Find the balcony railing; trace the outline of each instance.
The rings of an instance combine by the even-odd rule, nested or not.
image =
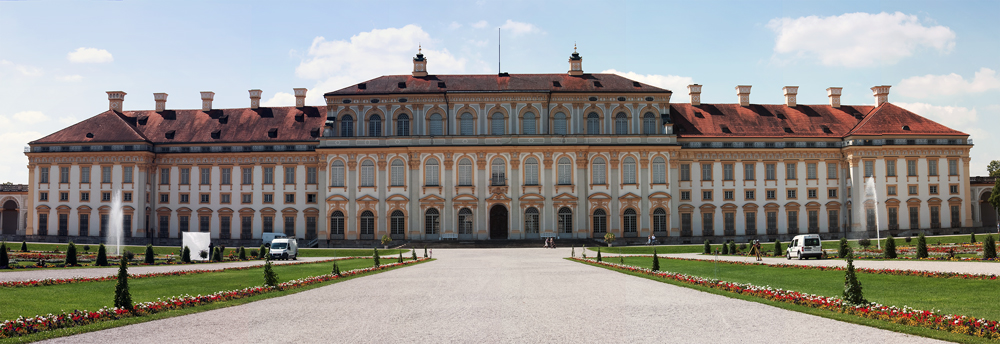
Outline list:
[[[25,192],[29,191],[29,189],[28,185],[24,184],[0,184],[0,192]]]
[[[491,176],[491,186],[505,186],[507,185],[505,175],[505,173],[493,173]]]

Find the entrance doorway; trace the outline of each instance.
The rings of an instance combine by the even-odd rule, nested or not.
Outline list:
[[[490,218],[490,239],[508,239],[508,211],[505,206],[498,204],[492,207],[489,214]]]
[[[2,235],[15,235],[18,228],[18,211],[16,202],[12,200],[8,200],[3,205],[3,210],[1,215],[2,219],[0,222],[0,226],[2,226]]]

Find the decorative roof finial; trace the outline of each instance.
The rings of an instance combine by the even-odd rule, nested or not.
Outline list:
[[[420,43],[418,43],[418,54],[421,54],[422,52],[422,47]]]
[[[574,53],[578,52],[577,51],[577,45],[575,41],[574,43]]]

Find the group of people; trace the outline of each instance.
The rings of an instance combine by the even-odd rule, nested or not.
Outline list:
[[[543,248],[550,248],[555,249],[556,247],[554,240],[554,238],[550,237],[546,239],[545,239]]]
[[[647,241],[646,245],[652,245],[656,243],[656,239],[655,235],[652,235],[651,233],[651,235],[647,237]]]

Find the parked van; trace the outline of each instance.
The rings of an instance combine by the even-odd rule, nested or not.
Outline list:
[[[269,253],[272,259],[279,259],[286,260],[290,258],[294,260],[297,260],[298,249],[296,240],[293,238],[275,238],[271,243]]]
[[[273,240],[279,238],[286,238],[287,236],[283,233],[262,233],[262,238],[264,246],[265,245],[270,245]]]
[[[786,258],[790,260],[793,256],[798,258],[799,260],[806,259],[810,257],[815,257],[818,259],[823,256],[823,252],[820,240],[820,236],[816,234],[809,234],[805,235],[798,235],[793,238],[786,251]]]

